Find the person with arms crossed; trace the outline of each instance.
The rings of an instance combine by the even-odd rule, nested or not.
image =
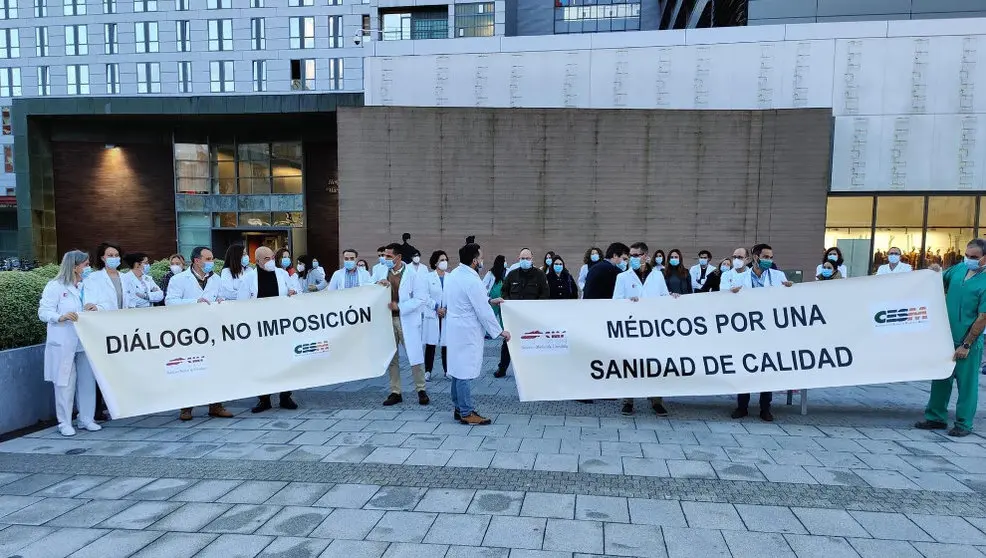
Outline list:
[[[698,263],[689,269],[689,273],[691,280],[692,288],[692,292],[700,292],[704,286],[709,275],[714,269],[710,265],[712,255],[709,250],[701,250],[698,254]]]
[[[139,252],[126,254],[124,261],[131,271],[122,275],[124,290],[124,308],[148,308],[164,300],[164,294],[154,281],[150,274],[151,267],[148,255]]]

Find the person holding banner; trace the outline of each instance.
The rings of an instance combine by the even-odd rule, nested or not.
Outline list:
[[[250,277],[254,272],[250,267],[250,259],[242,244],[233,244],[226,251],[223,268],[220,274],[220,296],[226,300],[246,300],[250,298],[250,291],[249,287]]]
[[[223,301],[221,294],[221,278],[214,273],[215,262],[213,253],[209,248],[200,246],[193,249],[191,255],[191,265],[184,271],[176,275],[171,279],[165,299],[166,306],[194,304],[199,303],[206,304],[219,303]],[[209,404],[208,416],[219,418],[232,418],[233,414],[220,403]],[[188,421],[193,419],[192,408],[183,408],[180,412],[179,420]]]
[[[387,271],[387,278],[378,284],[390,288],[391,300],[389,306],[392,312],[395,340],[398,347],[403,344],[410,363],[415,390],[418,394],[419,405],[428,405],[430,401],[425,388],[423,341],[423,313],[429,297],[428,283],[425,275],[409,271],[409,267],[402,260],[402,244],[392,243],[386,247],[384,253]],[[399,351],[395,352],[389,367],[390,387],[391,392],[382,405],[389,406],[402,402]]]
[[[946,433],[953,437],[965,437],[972,433],[974,419],[978,404],[978,372],[982,358],[984,342],[982,335],[986,328],[986,272],[986,239],[976,238],[967,245],[964,261],[949,268],[943,275],[947,312],[955,349],[953,356],[955,363],[952,375],[945,379],[933,380],[924,420],[915,424],[916,428],[926,430],[947,429],[948,408],[954,380],[958,391],[954,426]]]
[[[504,300],[545,300],[550,298],[550,289],[546,273],[537,267],[533,265],[533,252],[527,248],[523,248],[520,252],[518,258],[518,268],[508,272],[504,280],[501,295]],[[506,340],[501,345],[500,361],[493,377],[504,378],[510,363],[510,354]],[[549,252],[546,259],[550,256],[553,262],[554,254]]]
[[[348,288],[353,288],[372,283],[369,273],[365,269],[357,268],[357,262],[358,252],[352,248],[343,250],[343,267],[334,272],[328,284],[327,290],[340,290]]]
[[[147,308],[164,300],[164,294],[154,281],[150,274],[150,265],[149,258],[145,253],[128,253],[123,259],[131,271],[122,275],[124,287],[124,308]]]
[[[79,426],[89,431],[98,431],[102,429],[94,420],[96,401],[96,383],[89,360],[78,338],[74,325],[82,311],[97,311],[96,304],[84,302],[81,286],[84,277],[90,269],[88,253],[73,249],[64,255],[57,276],[46,284],[39,303],[38,318],[47,325],[44,361],[44,379],[52,383],[54,388],[55,406],[59,432],[64,436],[72,436],[76,433],[72,424],[73,402],[77,403],[79,408]]]
[[[256,249],[255,256],[257,268],[248,278],[245,282],[249,291],[247,299],[256,299],[293,296],[298,293],[294,288],[295,284],[284,269],[275,265],[275,254],[269,247],[261,246]],[[260,395],[256,406],[251,409],[251,413],[258,413],[272,409],[271,395]],[[292,399],[292,392],[288,391],[280,393],[279,406],[283,409],[294,410],[299,407]]]
[[[123,250],[117,245],[109,242],[103,242],[97,246],[94,264],[96,271],[92,272],[83,282],[83,297],[86,302],[92,302],[101,311],[119,310],[125,308],[125,300],[122,274],[118,271],[122,261]],[[101,390],[97,383],[96,392],[96,409],[94,420],[102,422],[109,420]]]
[[[490,300],[477,271],[482,268],[482,251],[478,244],[467,244],[458,250],[460,263],[448,276],[445,283],[448,354],[449,358],[448,375],[452,378],[451,393],[453,405],[453,418],[466,425],[488,425],[492,421],[476,413],[471,397],[471,381],[480,375],[485,345],[485,336],[502,337],[506,343],[510,339],[509,332],[502,330],[489,304],[500,304],[502,299]]]

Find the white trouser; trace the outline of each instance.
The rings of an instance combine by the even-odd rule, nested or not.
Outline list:
[[[85,352],[75,352],[74,364],[66,386],[54,385],[56,416],[60,426],[71,426],[72,422],[73,402],[77,392],[77,402],[79,409],[79,422],[81,426],[93,421],[95,410],[96,384],[90,364]]]

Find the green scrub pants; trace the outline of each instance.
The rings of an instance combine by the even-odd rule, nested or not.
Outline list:
[[[948,404],[951,396],[953,379],[957,385],[958,394],[955,426],[972,432],[974,419],[978,403],[978,398],[980,363],[982,358],[984,345],[981,337],[971,348],[966,358],[955,363],[953,374],[949,378],[938,380],[933,380],[928,404],[925,411],[925,418],[929,421],[948,423]]]

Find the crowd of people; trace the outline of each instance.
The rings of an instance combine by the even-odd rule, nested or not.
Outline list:
[[[469,382],[480,376],[486,339],[502,338],[499,362],[492,376],[503,379],[510,369],[509,332],[504,331],[499,306],[510,300],[629,299],[684,296],[719,291],[739,292],[750,289],[793,286],[792,281],[776,267],[774,249],[767,244],[736,248],[730,256],[716,261],[709,250],[700,250],[691,266],[680,249],[651,251],[645,242],[610,244],[605,250],[593,246],[585,251],[579,271],[572,272],[561,255],[550,250],[538,261],[530,249],[522,248],[511,266],[502,254],[485,270],[482,249],[471,236],[458,251],[455,266],[444,250],[433,251],[426,264],[406,233],[401,241],[377,248],[377,262],[371,267],[356,249],[343,249],[340,267],[330,276],[314,257],[303,255],[293,259],[289,250],[258,247],[252,260],[241,244],[228,248],[223,269],[216,274],[214,253],[204,246],[193,249],[188,260],[178,253],[170,257],[170,269],[159,285],[151,278],[148,255],[137,252],[124,255],[119,245],[101,243],[92,262],[85,252],[73,250],[64,255],[58,276],[45,287],[38,317],[49,325],[44,377],[54,385],[60,433],[73,436],[72,403],[78,406],[78,427],[99,431],[98,421],[106,420],[104,405],[87,358],[72,326],[80,312],[176,305],[296,295],[377,285],[390,289],[390,308],[396,344],[404,347],[419,405],[430,404],[426,386],[432,379],[437,354],[441,355],[442,370],[451,380],[454,420],[470,425],[484,425],[492,422],[475,411]],[[948,432],[959,437],[971,431],[977,392],[976,374],[969,380],[967,369],[979,370],[986,318],[986,241],[977,238],[969,244],[965,259],[943,274],[956,352],[955,357],[959,398],[955,427]],[[915,425],[920,428],[943,428],[952,379],[935,382],[924,421]],[[814,274],[817,281],[844,279],[849,275],[840,249],[833,247],[824,252]],[[398,352],[388,367],[390,392],[382,404],[389,407],[404,402]],[[876,275],[910,272],[913,268],[902,260],[900,248],[890,248]],[[759,417],[773,422],[771,392],[759,394]],[[731,416],[738,420],[749,415],[750,394],[740,394]],[[223,418],[234,416],[220,402],[208,407],[209,416]],[[272,395],[259,395],[253,413],[272,409]],[[651,397],[648,403],[658,416],[669,415],[661,397]],[[280,408],[297,409],[290,391],[279,394]],[[634,399],[622,400],[621,414],[634,415]],[[976,296],[978,307],[962,303],[962,296]],[[192,420],[192,408],[181,409],[179,419]]]

